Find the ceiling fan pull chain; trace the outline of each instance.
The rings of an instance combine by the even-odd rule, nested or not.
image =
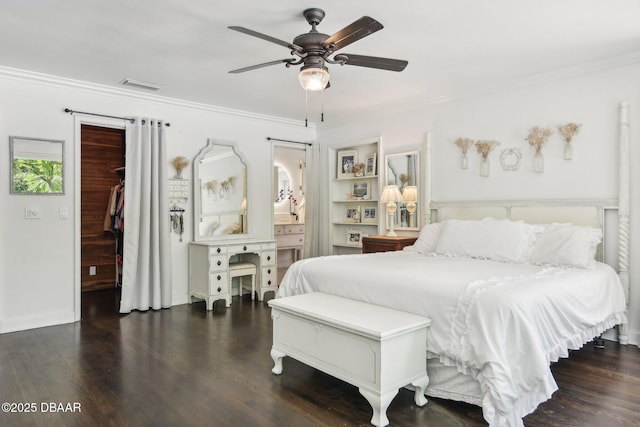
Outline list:
[[[305,90],[305,127],[308,127],[308,90]]]
[[[321,122],[324,122],[324,88],[321,92]]]

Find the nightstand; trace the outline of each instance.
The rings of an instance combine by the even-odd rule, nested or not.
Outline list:
[[[382,235],[378,236],[367,236],[362,238],[362,253],[368,253],[394,251],[402,250],[405,247],[414,244],[417,238],[404,236],[390,237]]]

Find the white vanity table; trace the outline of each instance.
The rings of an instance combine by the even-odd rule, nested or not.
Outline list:
[[[207,310],[212,310],[214,301],[224,299],[227,307],[231,305],[231,288],[228,271],[230,262],[249,262],[255,264],[257,268],[257,285],[258,299],[262,301],[266,292],[277,291],[276,241],[260,239],[235,239],[231,240],[211,241],[198,241],[189,243],[189,303],[195,298],[205,300]]]
[[[214,301],[223,299],[228,308],[231,303],[231,280],[229,269],[231,263],[253,263],[256,267],[256,289],[261,302],[266,292],[276,291],[278,286],[277,271],[276,239],[250,238],[248,232],[246,165],[237,149],[237,143],[209,139],[206,146],[202,148],[193,160],[193,198],[194,240],[189,245],[189,304],[194,298],[206,300],[206,310],[212,310]]]

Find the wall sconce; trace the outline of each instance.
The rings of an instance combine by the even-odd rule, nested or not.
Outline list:
[[[387,215],[389,219],[389,230],[386,236],[392,237],[396,237],[397,235],[394,230],[395,214],[397,210],[397,206],[396,202],[402,202],[403,200],[402,194],[400,192],[397,185],[388,185],[384,187],[383,192],[381,196],[381,202],[386,203]]]
[[[409,213],[409,227],[412,227],[414,222],[413,217],[416,210],[416,203],[418,199],[418,194],[416,186],[404,186],[402,193],[402,197],[406,204],[406,208]]]

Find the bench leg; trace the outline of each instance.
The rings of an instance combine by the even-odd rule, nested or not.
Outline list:
[[[286,357],[286,354],[278,350],[272,348],[271,353],[270,351],[271,356],[274,361],[274,368],[272,369],[272,373],[278,375],[282,373],[283,369],[282,360],[285,355]]]
[[[383,395],[359,388],[359,392],[364,396],[371,406],[373,410],[373,415],[370,423],[378,427],[383,427],[388,425],[389,421],[386,415],[386,412],[391,402],[398,392],[398,389]]]
[[[424,406],[428,401],[425,396],[425,392],[429,382],[429,378],[426,374],[424,377],[420,378],[410,384],[415,387],[414,400],[417,406]]]

